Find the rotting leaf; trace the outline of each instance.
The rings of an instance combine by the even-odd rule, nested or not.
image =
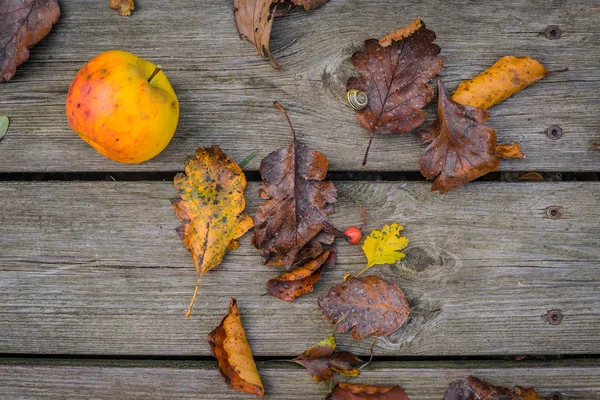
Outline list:
[[[318,304],[325,316],[334,324],[337,332],[341,333],[351,331],[352,339],[359,340],[373,333],[377,336],[386,336],[397,330],[407,321],[410,310],[407,299],[397,283],[386,281],[374,274],[360,278],[350,277],[344,282],[331,288],[325,296],[318,298]]]
[[[8,128],[9,124],[9,120],[7,116],[0,116],[0,140],[6,135]]]
[[[550,400],[546,397],[540,397],[533,388],[527,389],[517,386],[514,387],[512,391],[507,388],[494,386],[470,375],[467,379],[454,382],[450,385],[444,396],[443,400],[503,400],[510,397],[514,400]]]
[[[312,292],[315,284],[319,279],[324,269],[334,267],[336,260],[336,249],[333,247],[326,250],[320,255],[314,259],[308,260],[302,265],[267,282],[267,292],[273,296],[286,301],[292,301],[297,297]]]
[[[301,261],[314,258],[323,252],[323,245],[331,245],[337,235],[342,235],[329,222],[328,217],[333,211],[333,205],[337,200],[337,192],[332,182],[325,182],[328,165],[327,157],[317,151],[309,148],[296,139],[295,132],[287,115],[278,102],[274,104],[284,112],[292,133],[292,142],[289,147],[272,152],[261,162],[260,171],[263,182],[259,190],[259,196],[267,201],[259,207],[255,217],[255,228],[251,243],[257,248],[262,250],[263,264],[275,266],[282,266],[288,269]]]
[[[44,38],[51,30],[53,25],[57,22],[60,16],[60,9],[57,0],[1,0],[0,5],[0,82],[8,81],[15,75],[17,67],[29,59],[30,54],[29,49]]]
[[[409,400],[408,396],[400,386],[379,386],[359,384],[337,383],[332,390],[323,400]]]
[[[365,267],[357,276],[362,274],[366,270],[375,265],[386,264],[392,264],[404,258],[405,254],[400,251],[408,245],[408,239],[402,235],[403,226],[395,223],[389,225],[384,225],[381,230],[373,230],[365,240],[362,249],[366,256],[368,261]]]
[[[425,24],[421,22],[413,33],[411,29],[417,27],[414,21],[411,28],[404,30],[400,40],[392,40],[390,46],[384,47],[375,39],[366,40],[364,51],[356,52],[352,57],[352,62],[361,77],[350,77],[347,83],[347,90],[356,89],[365,92],[369,101],[364,109],[355,111],[360,124],[372,132],[362,165],[366,165],[368,154],[373,137],[377,134],[395,134],[408,132],[420,126],[425,121],[426,111],[421,109],[433,99],[434,93],[430,80],[440,73],[444,61],[439,57],[440,47],[432,43],[436,37],[433,31],[426,29]],[[411,32],[407,37],[402,36],[407,32]]]
[[[192,254],[196,270],[199,277],[191,304],[186,316],[189,316],[198,288],[201,276],[221,263],[226,251],[237,247],[236,240],[249,230],[253,224],[252,218],[242,213],[245,207],[244,190],[247,182],[241,168],[222,151],[218,146],[197,149],[195,157],[188,157],[185,161],[185,173],[178,173],[174,179],[174,185],[179,197],[171,200],[176,216],[184,224],[177,231],[186,247]]]
[[[264,389],[246,337],[246,334],[242,324],[236,299],[231,298],[227,314],[222,320],[219,326],[209,333],[208,340],[212,354],[216,357],[219,363],[219,370],[228,385],[232,388],[239,391],[255,394],[263,400],[264,394]]]
[[[358,376],[360,371],[353,367],[361,364],[363,362],[350,352],[335,352],[336,346],[335,336],[330,336],[325,339],[317,343],[305,350],[302,354],[291,361],[304,366],[311,375],[315,381],[320,382],[331,381],[333,378],[333,371],[347,376]]]
[[[448,97],[442,81],[438,78],[438,115],[436,121],[427,128],[417,133],[419,137],[429,144],[419,162],[420,171],[427,179],[434,180],[431,190],[439,190],[441,194],[498,169],[500,162],[500,158],[523,158],[517,143],[510,145],[497,145],[496,133],[492,128],[482,125],[489,117],[489,113],[486,109],[458,104]]]
[[[543,181],[544,179],[542,175],[540,173],[536,172],[529,172],[525,174],[518,178],[518,180],[523,181]]]
[[[118,15],[123,16],[129,16],[131,15],[131,11],[135,10],[134,0],[110,0],[110,7],[113,9],[118,10]]]
[[[273,56],[270,50],[270,38],[273,22],[275,17],[285,14],[292,4],[303,7],[307,10],[315,9],[329,0],[293,0],[289,1],[277,0],[233,0],[233,6],[235,21],[240,38],[245,38],[254,45],[260,56],[269,57],[271,66],[276,70],[280,70],[280,65]]]
[[[547,71],[546,68],[537,61],[529,57],[524,57],[504,56],[493,65],[472,79],[466,80],[460,83],[457,89],[452,95],[452,99],[456,102],[465,105],[474,107],[487,108],[499,103],[509,97],[539,80],[552,73],[561,71]]]

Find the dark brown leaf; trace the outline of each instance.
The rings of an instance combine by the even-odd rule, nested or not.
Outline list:
[[[409,400],[408,396],[400,386],[381,386],[341,383],[339,383],[334,386],[333,390],[322,400]]]
[[[442,194],[499,168],[500,158],[512,158],[522,156],[517,144],[496,146],[497,140],[495,132],[492,128],[482,125],[489,117],[489,112],[481,108],[465,106],[455,102],[448,96],[442,81],[438,78],[438,115],[436,121],[427,128],[419,132],[418,136],[429,144],[419,162],[420,171],[428,179],[434,180],[431,190],[439,190]]]
[[[336,260],[336,249],[332,247],[331,249],[326,250],[316,258],[308,261],[291,271],[285,273],[278,277],[267,282],[267,292],[273,296],[286,301],[292,301],[297,297],[312,292],[315,284],[319,279],[324,269],[334,267]]]
[[[407,320],[410,310],[407,300],[399,286],[392,282],[386,281],[376,275],[371,275],[360,278],[350,277],[343,283],[331,288],[326,295],[318,298],[318,304],[325,315],[336,327],[336,331],[340,333],[350,331],[353,339],[359,340],[373,333],[377,336],[387,336],[401,327]]]
[[[368,103],[365,109],[356,112],[360,123],[372,132],[363,162],[365,166],[372,139],[375,134],[391,134],[408,132],[416,128],[424,122],[427,112],[421,109],[433,99],[434,91],[429,81],[441,71],[443,60],[439,57],[440,47],[432,43],[436,37],[434,32],[429,30],[421,23],[417,29],[409,35],[384,47],[375,38],[365,41],[365,51],[355,53],[352,57],[352,62],[360,77],[351,77],[347,83],[347,90],[357,89],[367,93]]]
[[[464,380],[460,380],[451,384],[445,394],[443,400],[499,400],[510,394],[510,389],[493,386],[475,377],[471,376]]]
[[[339,232],[328,222],[328,217],[333,211],[333,205],[337,200],[337,192],[332,182],[324,182],[327,172],[328,162],[325,156],[296,140],[295,133],[288,117],[288,122],[292,131],[292,142],[288,148],[275,151],[262,160],[260,167],[263,184],[259,190],[259,195],[267,201],[260,206],[255,217],[255,228],[252,239],[253,246],[262,250],[263,262],[267,265],[282,266],[288,269],[299,262],[314,258],[323,252],[322,244],[332,244]]]
[[[44,38],[51,30],[53,25],[58,21],[60,14],[60,9],[56,0],[0,0],[0,82],[9,81],[14,75],[18,66],[28,60],[30,54],[29,49]]]
[[[291,361],[299,364],[305,367],[315,381],[320,382],[329,381],[333,379],[333,372],[337,372],[344,375],[351,376],[357,376],[361,372],[353,366],[360,365],[362,361],[349,352],[334,352],[336,345],[334,336],[330,336],[325,339],[315,344],[306,350],[299,356]]]
[[[118,10],[118,14],[121,16],[130,16],[132,11],[135,9],[134,0],[110,0],[110,7],[113,9]]]

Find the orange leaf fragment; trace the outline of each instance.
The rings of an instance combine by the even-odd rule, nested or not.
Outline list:
[[[386,47],[392,44],[393,41],[398,41],[411,35],[423,25],[423,23],[420,17],[417,17],[415,20],[407,25],[400,28],[396,31],[391,33],[380,39],[379,38],[379,43],[382,47]]]
[[[525,174],[518,178],[518,180],[523,181],[543,181],[544,179],[542,175],[540,173],[536,172],[529,172]]]
[[[110,0],[110,7],[113,9],[118,10],[118,15],[123,16],[129,16],[131,15],[131,11],[135,10],[134,0]]]
[[[501,144],[496,146],[496,155],[501,158],[506,159],[523,159],[526,157],[521,153],[518,141],[513,144]]]
[[[262,399],[264,398],[264,388],[262,383],[248,343],[245,331],[242,324],[236,299],[231,297],[228,312],[221,322],[219,326],[209,333],[208,340],[212,354],[216,357],[219,363],[219,369],[221,374],[231,388],[243,392],[251,393],[256,395]]]

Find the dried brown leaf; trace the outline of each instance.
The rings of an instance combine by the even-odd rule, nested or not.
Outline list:
[[[409,400],[408,396],[400,386],[380,386],[357,384],[339,383],[334,386],[333,390],[322,400]]]
[[[316,382],[322,382],[333,380],[333,371],[347,376],[358,376],[360,371],[353,367],[361,364],[363,362],[350,352],[335,352],[336,344],[334,336],[330,336],[325,339],[315,344],[303,352],[302,354],[291,361],[304,366]]]
[[[494,386],[470,375],[467,379],[454,382],[450,385],[442,400],[504,400],[509,397],[512,397],[512,400],[549,400],[549,398],[538,396],[535,390],[531,388],[527,389],[517,386],[514,387],[512,391],[508,388]]]

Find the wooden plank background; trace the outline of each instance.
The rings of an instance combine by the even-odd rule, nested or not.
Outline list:
[[[13,81],[0,87],[0,113],[10,116],[12,126],[0,145],[0,172],[95,171],[178,171],[184,158],[197,147],[219,143],[227,153],[240,161],[254,149],[258,155],[246,168],[255,171],[264,155],[288,143],[291,135],[281,114],[270,105],[276,99],[287,107],[301,139],[327,156],[332,170],[359,170],[368,136],[344,101],[345,83],[352,70],[349,59],[367,38],[380,37],[421,16],[437,34],[446,66],[441,75],[449,89],[454,89],[462,79],[470,78],[504,55],[533,56],[551,70],[569,67],[569,71],[549,77],[494,108],[488,125],[496,129],[500,142],[520,141],[527,159],[502,162],[502,170],[595,171],[600,160],[600,152],[591,148],[592,141],[600,141],[600,101],[597,94],[600,88],[600,48],[598,44],[600,6],[596,0],[561,1],[533,0],[509,0],[492,2],[436,1],[400,2],[396,0],[334,0],[309,13],[298,9],[274,21],[271,48],[283,67],[281,72],[274,71],[265,60],[259,58],[251,44],[238,38],[229,0],[138,1],[138,10],[128,18],[119,17],[103,1],[73,0],[61,1],[62,17],[49,36],[33,49],[31,59],[19,69]],[[153,161],[128,167],[102,158],[69,129],[64,113],[64,100],[73,75],[94,55],[113,48],[128,50],[163,66],[181,102],[181,122],[171,145]],[[375,139],[367,168],[373,170],[415,170],[424,146],[411,134]],[[550,140],[544,132],[553,123],[562,126],[564,134],[560,140]],[[547,25],[557,25],[563,30],[560,40],[548,40],[544,34]]]

